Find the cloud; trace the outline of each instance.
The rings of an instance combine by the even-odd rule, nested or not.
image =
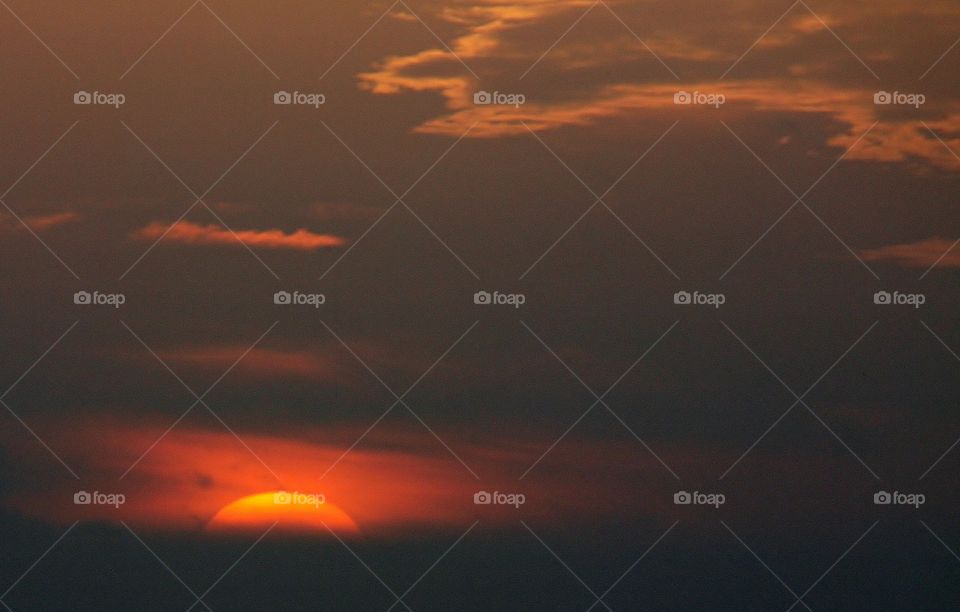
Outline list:
[[[81,218],[79,214],[74,212],[67,211],[45,215],[32,216],[24,218],[24,222],[32,229],[39,231],[45,230],[62,225],[76,222]]]
[[[23,217],[22,220],[32,231],[42,231],[63,225],[77,222],[81,219],[81,215],[75,212],[68,211],[48,214]],[[22,225],[20,224],[11,216],[0,219],[0,229],[4,229],[4,227],[24,229]]]
[[[715,24],[724,14],[735,23],[747,44],[770,25],[764,2],[743,0],[721,7],[647,15],[642,45],[611,15],[597,7],[590,27],[580,27],[545,56],[540,56],[556,37],[550,33],[559,22],[570,23],[594,3],[577,0],[554,2],[515,0],[441,10],[442,19],[462,29],[448,49],[430,48],[384,59],[373,70],[359,74],[360,87],[380,96],[406,92],[435,92],[443,98],[445,110],[415,126],[413,132],[457,137],[496,138],[525,135],[528,128],[534,131],[589,126],[610,118],[663,115],[690,116],[674,106],[672,96],[677,90],[725,92],[730,110],[744,112],[821,114],[834,120],[822,137],[824,147],[848,148],[873,125],[872,133],[851,152],[847,159],[928,166],[950,171],[960,169],[960,160],[932,136],[923,121],[956,151],[960,147],[960,106],[953,97],[931,96],[921,110],[874,105],[873,95],[878,87],[867,72],[827,30],[856,41],[858,52],[879,66],[892,55],[911,57],[919,52],[902,42],[861,35],[879,18],[898,19],[898,28],[934,27],[942,30],[957,23],[958,13],[948,3],[934,2],[920,6],[903,2],[837,4],[819,9],[816,17],[801,7],[762,38],[747,58],[724,80],[717,79],[744,51],[736,37],[717,46]],[[563,84],[529,94],[524,106],[474,105],[473,95],[478,89],[495,90],[496,80],[479,81],[457,69],[458,57],[484,75],[519,75],[536,63],[538,82]],[[610,7],[628,23],[636,22],[635,7],[613,2]],[[685,77],[679,82],[655,60],[645,44]],[[523,94],[522,80],[512,86]]]
[[[191,347],[159,352],[160,357],[168,362],[203,369],[222,372],[234,364],[241,355],[245,355],[235,368],[249,375],[267,377],[291,377],[315,380],[321,379],[326,380],[337,378],[337,368],[335,362],[306,351],[287,351],[258,347],[245,353],[248,347],[237,345]]]
[[[895,263],[905,267],[914,268],[930,268],[936,266],[946,268],[960,268],[960,250],[956,249],[957,241],[950,240],[937,237],[931,237],[917,242],[892,245],[861,251],[860,256],[866,261],[877,261]]]
[[[279,229],[259,230],[242,230],[234,232],[216,224],[202,225],[180,220],[171,227],[157,221],[132,233],[132,237],[137,240],[152,241],[162,237],[166,240],[187,244],[200,245],[239,245],[241,241],[249,246],[276,249],[283,249],[309,251],[341,246],[346,243],[345,239],[338,236],[327,234],[318,234],[302,228],[290,233],[286,233]]]

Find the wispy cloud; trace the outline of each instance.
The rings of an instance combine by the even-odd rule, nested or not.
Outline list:
[[[928,268],[935,265],[945,268],[960,268],[960,249],[952,248],[956,245],[956,241],[935,237],[931,237],[917,242],[892,245],[860,251],[860,256],[867,261],[878,261],[895,263],[905,267],[916,268]]]
[[[341,246],[346,243],[345,239],[335,235],[315,233],[302,228],[287,234],[281,229],[253,230],[241,230],[233,232],[222,226],[213,224],[202,225],[184,221],[179,221],[171,227],[157,221],[134,232],[132,238],[150,242],[161,237],[166,241],[197,245],[240,245],[240,241],[252,247],[309,251]]]

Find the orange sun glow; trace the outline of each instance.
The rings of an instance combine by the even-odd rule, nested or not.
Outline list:
[[[263,531],[276,524],[272,531],[303,534],[327,534],[331,531],[338,533],[354,534],[360,532],[357,524],[344,512],[339,508],[326,502],[322,495],[282,491],[271,491],[246,496],[236,500],[220,509],[211,519],[206,527],[206,531],[215,533],[253,531]]]

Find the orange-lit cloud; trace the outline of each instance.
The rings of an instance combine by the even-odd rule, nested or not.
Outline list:
[[[222,345],[189,347],[159,352],[160,357],[171,364],[181,364],[194,368],[222,372],[234,364],[241,355],[245,355],[235,368],[247,376],[270,377],[292,377],[316,380],[331,380],[339,377],[338,368],[335,362],[310,351],[289,351],[257,347],[247,352],[247,346]]]
[[[566,39],[536,67],[566,86],[559,91],[540,88],[520,107],[473,104],[473,95],[478,89],[496,89],[487,82],[478,82],[458,65],[458,58],[473,66],[489,66],[497,74],[521,75],[554,39],[544,37],[544,24],[564,17],[572,22],[594,3],[588,1],[546,2],[538,0],[515,0],[511,2],[479,2],[472,6],[442,9],[440,16],[463,31],[447,49],[433,48],[384,59],[375,69],[358,75],[361,87],[378,95],[434,91],[444,99],[445,112],[416,125],[414,132],[459,137],[469,129],[470,138],[500,138],[572,126],[589,126],[610,118],[667,113],[681,119],[687,109],[674,106],[672,96],[677,90],[723,92],[728,96],[728,113],[783,112],[821,114],[834,120],[823,137],[824,147],[849,148],[874,122],[881,121],[850,155],[848,159],[923,164],[946,170],[960,169],[960,161],[928,132],[923,120],[955,150],[960,150],[960,138],[948,136],[960,133],[960,105],[948,99],[929,100],[926,107],[905,112],[873,104],[874,82],[859,86],[838,72],[838,65],[869,78],[869,74],[827,29],[846,33],[865,26],[866,20],[877,19],[876,11],[892,19],[957,19],[956,8],[941,2],[924,3],[886,2],[869,9],[857,3],[819,7],[816,17],[800,5],[761,40],[748,59],[792,48],[803,58],[784,68],[783,74],[759,78],[744,64],[724,80],[674,80],[667,70],[651,72],[642,84],[605,67],[624,66],[653,56],[601,7],[594,10],[609,25],[579,28],[576,34],[590,37],[591,44]],[[715,23],[697,20],[678,22],[662,16],[649,23],[644,42],[662,58],[704,67],[694,72],[720,75],[745,49],[717,43],[714,35],[704,40],[702,34],[713,32]],[[757,36],[770,24],[759,19],[758,0],[742,0],[727,7],[739,27],[748,30],[756,20]],[[868,39],[860,52],[872,61],[881,62],[890,55],[889,43]],[[585,67],[595,68],[590,79],[573,82],[565,75],[582,72]],[[612,9],[630,16],[630,6],[611,2]],[[822,36],[836,43],[824,49]],[[833,54],[845,58],[839,65]]]
[[[68,211],[44,215],[32,216],[24,218],[24,222],[32,229],[39,231],[45,230],[62,225],[76,222],[81,218],[78,213]]]
[[[282,490],[320,496],[352,521],[361,535],[405,534],[412,530],[460,528],[481,517],[486,525],[517,525],[518,514],[544,522],[595,521],[635,515],[664,516],[670,515],[672,478],[658,471],[640,480],[635,457],[645,451],[632,445],[606,443],[600,453],[595,443],[584,446],[571,442],[555,450],[534,476],[520,482],[519,477],[553,440],[525,440],[481,446],[440,430],[440,435],[476,471],[479,481],[424,429],[400,429],[385,422],[369,433],[362,443],[350,449],[367,427],[301,427],[284,435],[240,432],[243,442],[224,429],[197,429],[183,421],[165,434],[170,424],[149,425],[90,418],[83,425],[67,428],[50,423],[40,424],[45,439],[81,477],[79,481],[53,470],[42,482],[32,477],[6,489],[0,503],[23,514],[59,524],[80,520],[122,521],[149,528],[197,533],[206,530],[212,518],[235,502],[249,496]],[[11,430],[0,434],[4,450],[11,455],[41,462],[46,451],[31,438]],[[526,500],[522,507],[476,506],[473,495],[480,490],[522,493]],[[123,506],[73,505],[73,494],[79,490],[124,494]],[[644,498],[640,507],[632,507],[624,501]],[[652,492],[659,483],[667,487],[659,495]],[[124,478],[119,477],[149,451]]]
[[[916,268],[929,268],[935,265],[944,268],[960,268],[960,249],[956,248],[957,241],[934,237],[915,242],[893,245],[860,251],[860,256],[867,261],[877,261],[895,263],[905,267]]]
[[[80,214],[70,211],[65,211],[50,214],[29,216],[22,218],[23,222],[33,231],[45,231],[60,226],[77,222],[82,218]],[[0,221],[0,229],[9,228],[15,228],[24,229],[22,225],[15,220],[12,216],[4,216]]]
[[[344,238],[327,234],[318,234],[302,228],[290,233],[286,233],[279,229],[259,230],[242,230],[233,232],[219,225],[202,225],[180,220],[171,227],[159,222],[155,222],[134,232],[133,237],[139,240],[156,240],[163,236],[164,240],[193,245],[239,245],[241,241],[249,246],[274,249],[286,249],[304,251],[310,251],[341,246],[347,242]]]

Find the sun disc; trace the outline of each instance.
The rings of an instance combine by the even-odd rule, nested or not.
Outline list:
[[[280,532],[329,535],[330,531],[349,534],[359,532],[359,528],[353,520],[337,506],[327,503],[322,495],[282,491],[271,491],[246,496],[236,500],[220,509],[207,524],[205,531],[217,533],[254,531],[262,532],[274,525],[273,531]]]

